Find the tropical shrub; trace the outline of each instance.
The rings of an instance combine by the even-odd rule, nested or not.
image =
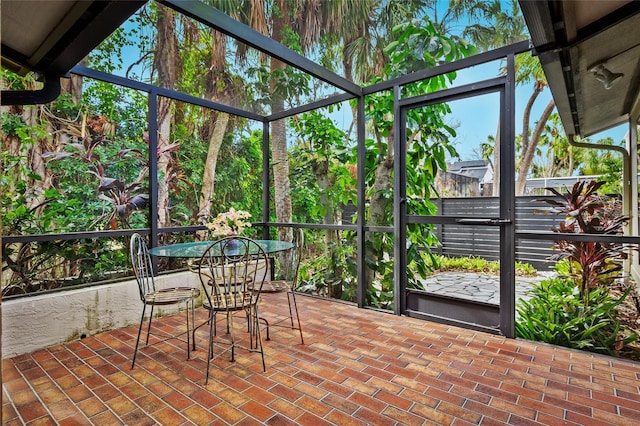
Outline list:
[[[321,246],[326,243],[325,237],[319,237],[317,233],[309,232],[305,234],[305,249],[311,249],[313,253],[307,253],[300,266],[298,291],[354,302],[356,301],[357,279],[357,267],[355,251],[355,232],[344,231],[339,234],[339,242],[330,247],[325,248]]]
[[[396,155],[406,155],[406,210],[409,215],[435,215],[438,207],[430,201],[438,170],[445,170],[447,158],[458,156],[454,146],[451,142],[456,135],[455,129],[447,124],[445,117],[452,112],[446,103],[429,104],[407,110],[404,124],[406,133],[406,153],[396,153],[393,148],[395,125],[399,117],[394,117],[394,95],[389,90],[365,96],[365,106],[367,125],[372,130],[366,139],[365,174],[359,179],[365,179],[367,208],[365,214],[367,224],[375,226],[390,226],[393,222],[393,199],[401,195],[393,192],[393,170]],[[454,37],[447,37],[425,16],[422,20],[408,21],[393,28],[394,40],[384,48],[390,62],[384,67],[382,75],[375,77],[368,83],[372,84],[417,70],[432,68],[442,63],[458,60],[475,53],[475,48],[464,41]],[[389,295],[389,301],[400,296],[393,294],[394,283],[393,276],[394,259],[393,254],[394,238],[382,232],[372,232],[365,235],[365,269],[363,279],[367,288],[367,303],[373,306],[378,302],[368,297],[373,294]],[[409,224],[406,231],[407,249],[407,286],[412,287],[431,270],[434,260],[429,248],[437,245],[437,236],[432,225]],[[402,86],[401,97],[406,99],[446,89],[456,79],[456,72],[451,72]]]
[[[636,356],[640,355],[637,351],[633,351],[628,345],[637,340],[637,335],[626,329],[618,318],[617,308],[624,302],[631,288],[627,288],[620,298],[612,297],[606,288],[595,288],[586,295],[586,304],[574,280],[556,277],[552,279],[544,280],[530,292],[532,297],[528,300],[520,299],[517,305],[516,333],[518,337],[593,352],[618,356]]]
[[[543,281],[533,289],[529,300],[520,299],[517,305],[516,335],[523,338],[610,355],[637,357],[640,353],[628,346],[637,340],[638,335],[623,326],[618,310],[632,290],[630,285],[618,297],[612,291],[622,269],[621,261],[627,257],[622,244],[609,242],[559,240],[553,247],[560,252],[552,257],[557,261],[555,269],[560,275],[553,279]],[[565,215],[565,220],[554,230],[559,233],[570,234],[620,234],[627,218],[623,217],[613,201],[596,193],[605,182],[578,182],[569,190],[564,193],[546,188],[560,198],[542,200],[553,206],[552,212]]]
[[[578,182],[564,194],[552,188],[545,188],[558,196],[559,200],[552,198],[548,198],[540,200],[553,206],[552,213],[565,215],[565,219],[554,231],[559,233],[570,234],[596,234],[621,235],[624,224],[629,220],[620,214],[620,210],[615,204],[616,200],[596,194],[605,183],[593,181],[585,185],[585,182]],[[627,257],[622,244],[614,242],[582,241],[559,240],[554,244],[554,248],[558,250],[558,254],[553,256],[551,260],[565,260],[568,264],[567,273],[577,285],[586,305],[591,291],[600,286],[610,285],[614,279],[619,277],[622,266],[621,261]]]
[[[485,273],[498,275],[500,271],[500,265],[499,261],[492,261],[479,257],[472,256],[466,257],[450,257],[435,255],[434,257],[436,261],[433,273],[448,271],[457,271]],[[516,262],[516,275],[523,276],[535,276],[538,272],[532,265],[520,262]]]

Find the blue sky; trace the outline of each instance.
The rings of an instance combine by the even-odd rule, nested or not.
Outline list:
[[[462,160],[478,159],[476,154],[480,143],[486,140],[487,135],[496,135],[498,116],[497,97],[495,103],[495,109],[490,111],[484,110],[493,104],[493,99],[482,98],[471,99],[454,106],[455,121],[463,122],[463,125],[459,128],[456,146]],[[459,85],[496,77],[500,70],[500,64],[492,63],[474,68],[471,73],[460,73],[455,85]],[[516,87],[516,135],[520,135],[522,131],[522,122],[523,112],[530,96],[533,92],[533,83]],[[538,119],[552,97],[549,88],[545,88],[536,101],[532,110],[530,128],[534,127]],[[625,136],[629,126],[624,124],[589,137],[590,142],[596,142],[600,139],[610,137],[618,144]],[[445,13],[450,0],[437,0],[436,8],[441,16]],[[506,10],[511,6],[511,0],[501,0],[502,7]]]
[[[448,103],[452,109],[452,114],[447,120],[449,125],[457,129],[457,133],[454,143],[462,160],[468,160],[479,159],[480,143],[487,141],[487,137],[496,135],[499,111],[499,94],[491,94]],[[500,65],[497,61],[459,73],[455,86],[476,82],[496,77],[500,70]],[[516,86],[516,135],[520,135],[522,131],[522,122],[523,112],[530,96],[533,92],[533,84]],[[533,107],[530,125],[532,128],[551,99],[550,89],[546,88],[537,99]],[[628,128],[625,124],[588,138],[593,142],[606,137],[612,137],[615,142],[620,142],[624,136]],[[351,111],[344,105],[340,111],[334,112],[331,116],[338,126],[347,130],[352,120]]]

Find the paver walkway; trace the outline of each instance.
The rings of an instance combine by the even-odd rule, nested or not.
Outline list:
[[[499,294],[499,276],[490,274],[461,272],[440,272],[422,281],[425,289],[430,292],[437,294],[452,295],[462,298],[499,305],[500,301]],[[528,293],[534,285],[544,279],[554,275],[551,273],[540,273],[536,277],[526,277],[516,276],[516,302],[520,298],[527,299]]]

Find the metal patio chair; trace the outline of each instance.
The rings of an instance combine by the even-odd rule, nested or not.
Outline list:
[[[304,341],[299,313],[296,301],[295,292],[298,282],[298,274],[304,243],[304,232],[302,228],[296,228],[294,232],[293,242],[294,246],[285,256],[286,261],[282,266],[281,271],[283,278],[279,280],[272,280],[271,285],[276,288],[281,288],[286,290],[289,310],[289,316],[285,318],[269,323],[267,319],[261,318],[264,322],[266,326],[266,339],[270,341],[269,331],[269,327],[280,326],[288,327],[299,331],[302,345]]]
[[[236,347],[261,354],[263,371],[266,371],[266,367],[258,317],[258,304],[263,285],[268,275],[268,258],[263,248],[253,240],[245,237],[233,236],[220,239],[207,248],[198,264],[199,275],[204,293],[203,307],[210,312],[207,321],[196,327],[193,332],[193,339],[195,344],[195,330],[205,324],[209,324],[209,337],[206,382],[208,384],[210,362],[214,355],[214,344],[227,347],[220,355],[228,350],[230,351],[230,361],[234,361]],[[248,320],[249,346],[238,345],[233,319],[233,314],[242,311]],[[228,338],[217,338],[216,322],[218,313],[225,315]]]
[[[130,257],[139,289],[140,298],[143,304],[142,313],[131,368],[134,368],[147,307],[151,307],[148,324],[145,345],[149,345],[149,339],[155,306],[179,305],[184,304],[186,317],[186,332],[175,335],[169,335],[156,331],[156,335],[161,337],[161,341],[174,338],[181,339],[181,334],[186,334],[187,352],[187,359],[190,359],[190,339],[191,335],[189,313],[189,307],[191,307],[191,325],[194,320],[194,301],[200,294],[200,290],[192,287],[157,288],[154,277],[154,270],[145,240],[139,233],[134,233],[130,241]]]

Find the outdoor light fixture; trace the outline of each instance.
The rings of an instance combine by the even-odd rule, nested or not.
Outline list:
[[[605,89],[608,90],[612,87],[614,83],[623,77],[625,75],[622,73],[615,73],[606,68],[605,63],[601,63],[594,65],[589,69],[593,74],[596,79],[603,83]]]

